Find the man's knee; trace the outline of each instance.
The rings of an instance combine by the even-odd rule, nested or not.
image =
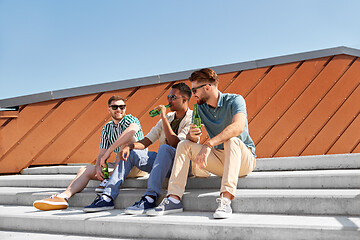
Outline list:
[[[237,137],[233,137],[224,142],[224,146],[225,148],[228,147],[232,148],[237,147],[241,149],[241,148],[243,144],[243,142]]]
[[[80,175],[85,175],[90,177],[94,175],[95,175],[95,166],[93,165],[86,165],[88,166],[83,166],[79,169],[77,174]]]
[[[133,165],[135,162],[135,160],[139,158],[138,155],[139,157],[139,153],[137,152],[142,151],[144,150],[133,149],[131,150],[130,151],[127,157],[128,157],[127,160],[128,161],[132,163]]]
[[[176,149],[166,144],[164,144],[159,147],[155,162],[162,164],[167,162],[170,163],[172,162],[175,156],[175,153]]]
[[[174,149],[173,147],[166,144],[163,144],[159,147],[158,152],[158,153],[162,152],[166,152],[171,151]]]
[[[186,150],[186,149],[190,148],[192,144],[193,144],[195,143],[189,140],[183,140],[179,142],[177,146],[176,151]]]
[[[78,174],[83,172],[86,171],[87,166],[83,166],[79,168],[78,173]]]
[[[226,142],[238,144],[241,140],[237,137],[232,137],[227,141]]]
[[[157,153],[157,157],[163,158],[164,157],[169,158],[173,158],[175,154],[176,150],[175,148],[166,144],[164,144],[160,146]]]
[[[81,169],[79,169],[77,174],[79,175],[84,174],[84,173],[90,171],[88,170],[91,165],[87,165],[89,166],[83,166],[79,168]]]

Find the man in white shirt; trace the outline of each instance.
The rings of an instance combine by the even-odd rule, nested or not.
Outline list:
[[[130,214],[144,214],[147,210],[156,207],[155,203],[161,192],[162,184],[166,176],[170,176],[177,145],[181,140],[185,140],[190,128],[192,116],[192,111],[188,107],[188,102],[191,96],[191,90],[185,83],[179,83],[172,86],[170,93],[167,97],[172,112],[166,114],[166,109],[164,105],[159,105],[156,109],[161,109],[160,118],[158,122],[145,137],[145,138],[134,143],[122,146],[119,155],[120,160],[109,181],[101,196],[96,198],[92,204],[84,208],[84,212],[93,212],[112,209],[114,208],[114,201],[120,191],[120,186],[126,178],[133,166],[150,173],[147,190],[144,196],[132,206],[125,209],[125,213]],[[159,148],[158,153],[148,151],[147,147],[157,141],[159,140]]]

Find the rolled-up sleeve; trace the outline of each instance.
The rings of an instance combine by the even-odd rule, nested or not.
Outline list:
[[[100,149],[108,149],[111,145],[108,138],[108,132],[107,128],[110,126],[106,125],[105,125],[102,130],[100,142]]]
[[[156,142],[160,137],[162,130],[162,120],[159,120],[157,123],[150,131],[145,137],[149,139],[152,143]]]

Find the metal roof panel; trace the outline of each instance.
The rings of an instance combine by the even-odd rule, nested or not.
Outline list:
[[[131,79],[116,81],[105,83],[85,86],[66,89],[46,92],[10,98],[0,100],[0,107],[13,107],[33,103],[51,100],[97,93],[116,90],[148,85],[175,81],[187,79],[195,69],[191,70],[183,71],[178,72]],[[257,60],[211,67],[216,72],[220,74],[264,67],[312,59],[343,54],[360,57],[360,50],[342,46],[333,48],[312,51],[269,58]]]

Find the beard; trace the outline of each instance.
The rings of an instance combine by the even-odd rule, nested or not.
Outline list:
[[[199,98],[197,99],[197,103],[198,105],[202,105],[208,101],[209,97],[210,96],[203,96],[205,97]]]
[[[198,105],[202,105],[207,102],[205,101],[207,100],[202,99],[198,99],[197,102]]]

